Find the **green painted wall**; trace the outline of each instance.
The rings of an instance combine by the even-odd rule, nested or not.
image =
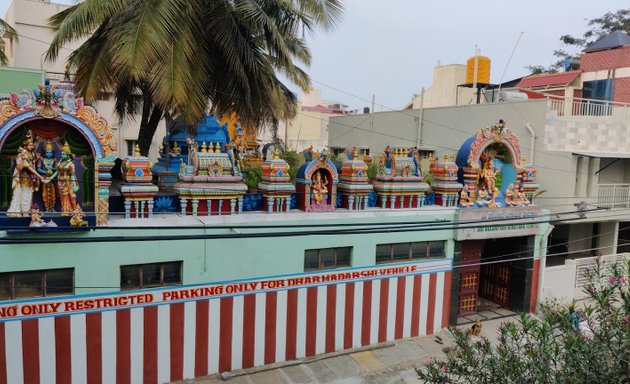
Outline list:
[[[183,284],[190,284],[300,273],[304,272],[304,253],[306,249],[352,246],[351,267],[361,267],[375,265],[376,244],[440,240],[446,241],[445,253],[447,258],[452,258],[454,253],[454,229],[428,230],[422,227],[409,232],[384,232],[365,234],[315,235],[311,232],[321,229],[312,226],[319,224],[331,225],[328,229],[351,229],[353,224],[378,223],[388,228],[398,228],[400,223],[428,222],[454,219],[454,210],[444,209],[443,214],[436,210],[418,211],[411,215],[382,215],[366,214],[364,218],[356,214],[351,217],[333,213],[329,219],[312,220],[304,219],[305,215],[284,215],[281,220],[269,221],[268,217],[256,222],[256,214],[244,224],[234,224],[235,228],[244,225],[297,225],[291,230],[305,233],[295,237],[272,236],[287,230],[274,228],[266,229],[214,229],[220,221],[214,218],[204,219],[208,224],[199,223],[199,228],[181,230],[172,228],[138,230],[120,229],[98,229],[89,232],[64,234],[64,238],[79,237],[96,238],[105,236],[176,235],[254,233],[270,233],[269,236],[258,238],[221,239],[204,239],[132,242],[66,243],[39,245],[0,245],[0,272],[7,272],[75,267],[75,293],[107,292],[120,290],[120,266],[124,265],[183,260]],[[539,257],[540,235],[535,240],[535,258]],[[545,224],[540,226],[541,235],[547,229]],[[4,235],[4,239],[17,237]],[[133,226],[134,222],[129,220],[128,225]],[[29,235],[40,238],[45,235]]]
[[[44,83],[44,72],[39,70],[25,69],[6,67],[0,67],[0,97],[4,97],[8,96],[10,92],[16,92],[25,89],[30,91],[38,85]]]
[[[220,239],[199,240],[92,243],[79,243],[0,245],[0,272],[7,272],[74,267],[76,294],[120,290],[120,265],[183,260],[183,284],[190,284],[288,274],[303,273],[304,250],[311,249],[348,246],[353,246],[351,261],[353,267],[375,265],[376,244],[436,240],[448,240],[446,251],[447,257],[453,257],[453,230],[422,231],[418,230],[411,232],[322,236],[310,234],[315,224],[330,224],[347,230],[352,223],[393,223],[441,220],[453,220],[452,210],[445,210],[445,214],[429,214],[421,212],[412,216],[349,218],[337,217],[325,220],[291,220],[291,215],[287,215],[280,221],[247,221],[249,225],[272,225],[283,224],[298,225],[293,231],[305,232],[303,236],[291,237],[268,236],[260,238]],[[235,230],[217,229],[200,225],[197,229],[176,230],[172,228],[139,230],[109,229],[98,229],[89,232],[65,234],[64,237],[84,237],[93,238],[105,236],[200,234],[218,234],[235,233]],[[286,229],[238,229],[242,233],[280,233]],[[5,239],[18,237],[4,235]],[[45,235],[28,235],[34,237],[42,237]]]

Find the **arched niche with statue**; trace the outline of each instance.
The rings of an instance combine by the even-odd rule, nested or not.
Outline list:
[[[297,208],[304,211],[311,212],[324,212],[336,210],[337,194],[337,185],[339,181],[337,170],[333,162],[329,159],[324,152],[318,158],[302,165],[298,170],[296,180],[297,204]]]
[[[460,200],[460,206],[467,207],[498,207],[530,205],[539,186],[535,182],[535,169],[522,154],[518,137],[508,128],[503,120],[499,120],[499,122],[490,127],[486,127],[470,138],[463,144],[457,155],[456,163],[459,168],[458,181],[464,185],[461,196],[465,196],[466,201]]]
[[[73,216],[70,210],[75,210],[75,204],[88,216],[94,215],[97,224],[106,224],[108,220],[110,175],[116,156],[117,147],[108,123],[93,107],[85,105],[70,89],[58,90],[47,82],[31,92],[24,90],[10,94],[9,99],[0,100],[0,204],[4,212],[3,217],[22,218],[30,216],[29,204],[37,208],[46,216],[46,210],[53,217]],[[26,175],[31,179],[24,182]]]

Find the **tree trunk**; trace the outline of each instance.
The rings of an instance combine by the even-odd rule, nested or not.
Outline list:
[[[149,151],[153,137],[156,131],[163,114],[163,111],[159,108],[154,106],[152,110],[150,108],[143,108],[143,114],[137,141],[141,155],[148,156]],[[147,101],[145,98],[145,104]]]

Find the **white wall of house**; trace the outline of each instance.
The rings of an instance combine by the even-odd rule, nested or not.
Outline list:
[[[556,300],[562,303],[567,304],[571,302],[576,296],[575,282],[577,265],[574,260],[567,260],[564,265],[561,265],[545,268],[544,275],[544,281],[541,282],[542,286],[543,284],[541,302],[543,303],[552,300]]]
[[[434,68],[433,82],[431,86],[424,91],[424,98],[421,91],[414,96],[409,106],[413,109],[421,108],[421,104],[426,108],[461,105],[471,104],[476,102],[475,90],[471,88],[459,87],[457,86],[466,83],[466,65],[462,64],[452,64],[448,65],[439,65]]]
[[[76,48],[80,45],[81,41],[72,42],[64,45],[59,54],[59,60],[52,62],[45,62],[44,57],[53,37],[53,31],[48,25],[48,19],[55,14],[68,8],[68,5],[32,0],[14,0],[3,18],[18,32],[18,39],[5,39],[10,67],[41,69],[55,73],[63,73],[65,68],[65,58]]]
[[[18,34],[18,40],[4,39],[6,52],[9,58],[9,66],[22,68],[39,69],[46,71],[48,77],[62,79],[65,68],[65,61],[72,51],[79,46],[82,41],[78,41],[66,44],[59,52],[59,58],[54,63],[44,61],[44,56],[54,36],[53,30],[48,25],[48,18],[70,6],[39,0],[13,0],[6,13],[4,19],[15,28]],[[127,153],[127,142],[136,140],[139,132],[139,122],[135,120],[119,121],[114,112],[114,100],[96,101],[95,106],[113,129],[118,145],[120,156],[124,158]],[[165,133],[164,120],[159,126],[153,139],[149,155],[153,161],[157,158],[158,151]],[[33,84],[34,89],[38,84]]]

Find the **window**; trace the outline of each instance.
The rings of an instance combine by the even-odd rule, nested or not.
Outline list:
[[[137,143],[137,141],[135,140],[124,140],[126,141],[127,149],[127,155],[130,156],[134,156],[134,150]]]
[[[430,241],[428,242],[416,242],[385,244],[379,244],[376,248],[376,264],[406,261],[419,259],[436,258],[445,258],[445,241]]]
[[[0,273],[0,300],[6,300],[35,297],[42,297],[74,294],[74,268],[62,269],[18,272]]]
[[[595,116],[609,115],[612,114],[612,107],[610,103],[613,98],[613,88],[614,86],[613,79],[602,79],[604,80],[585,81],[583,84],[583,98],[588,99],[593,99],[588,102],[582,103],[582,114],[586,115]]]
[[[181,272],[182,262],[178,261],[175,262],[156,263],[121,266],[121,290],[129,290],[182,284]]]
[[[339,247],[333,248],[315,249],[305,250],[304,263],[304,270],[309,271],[327,269],[331,269],[350,266],[351,247]]]

